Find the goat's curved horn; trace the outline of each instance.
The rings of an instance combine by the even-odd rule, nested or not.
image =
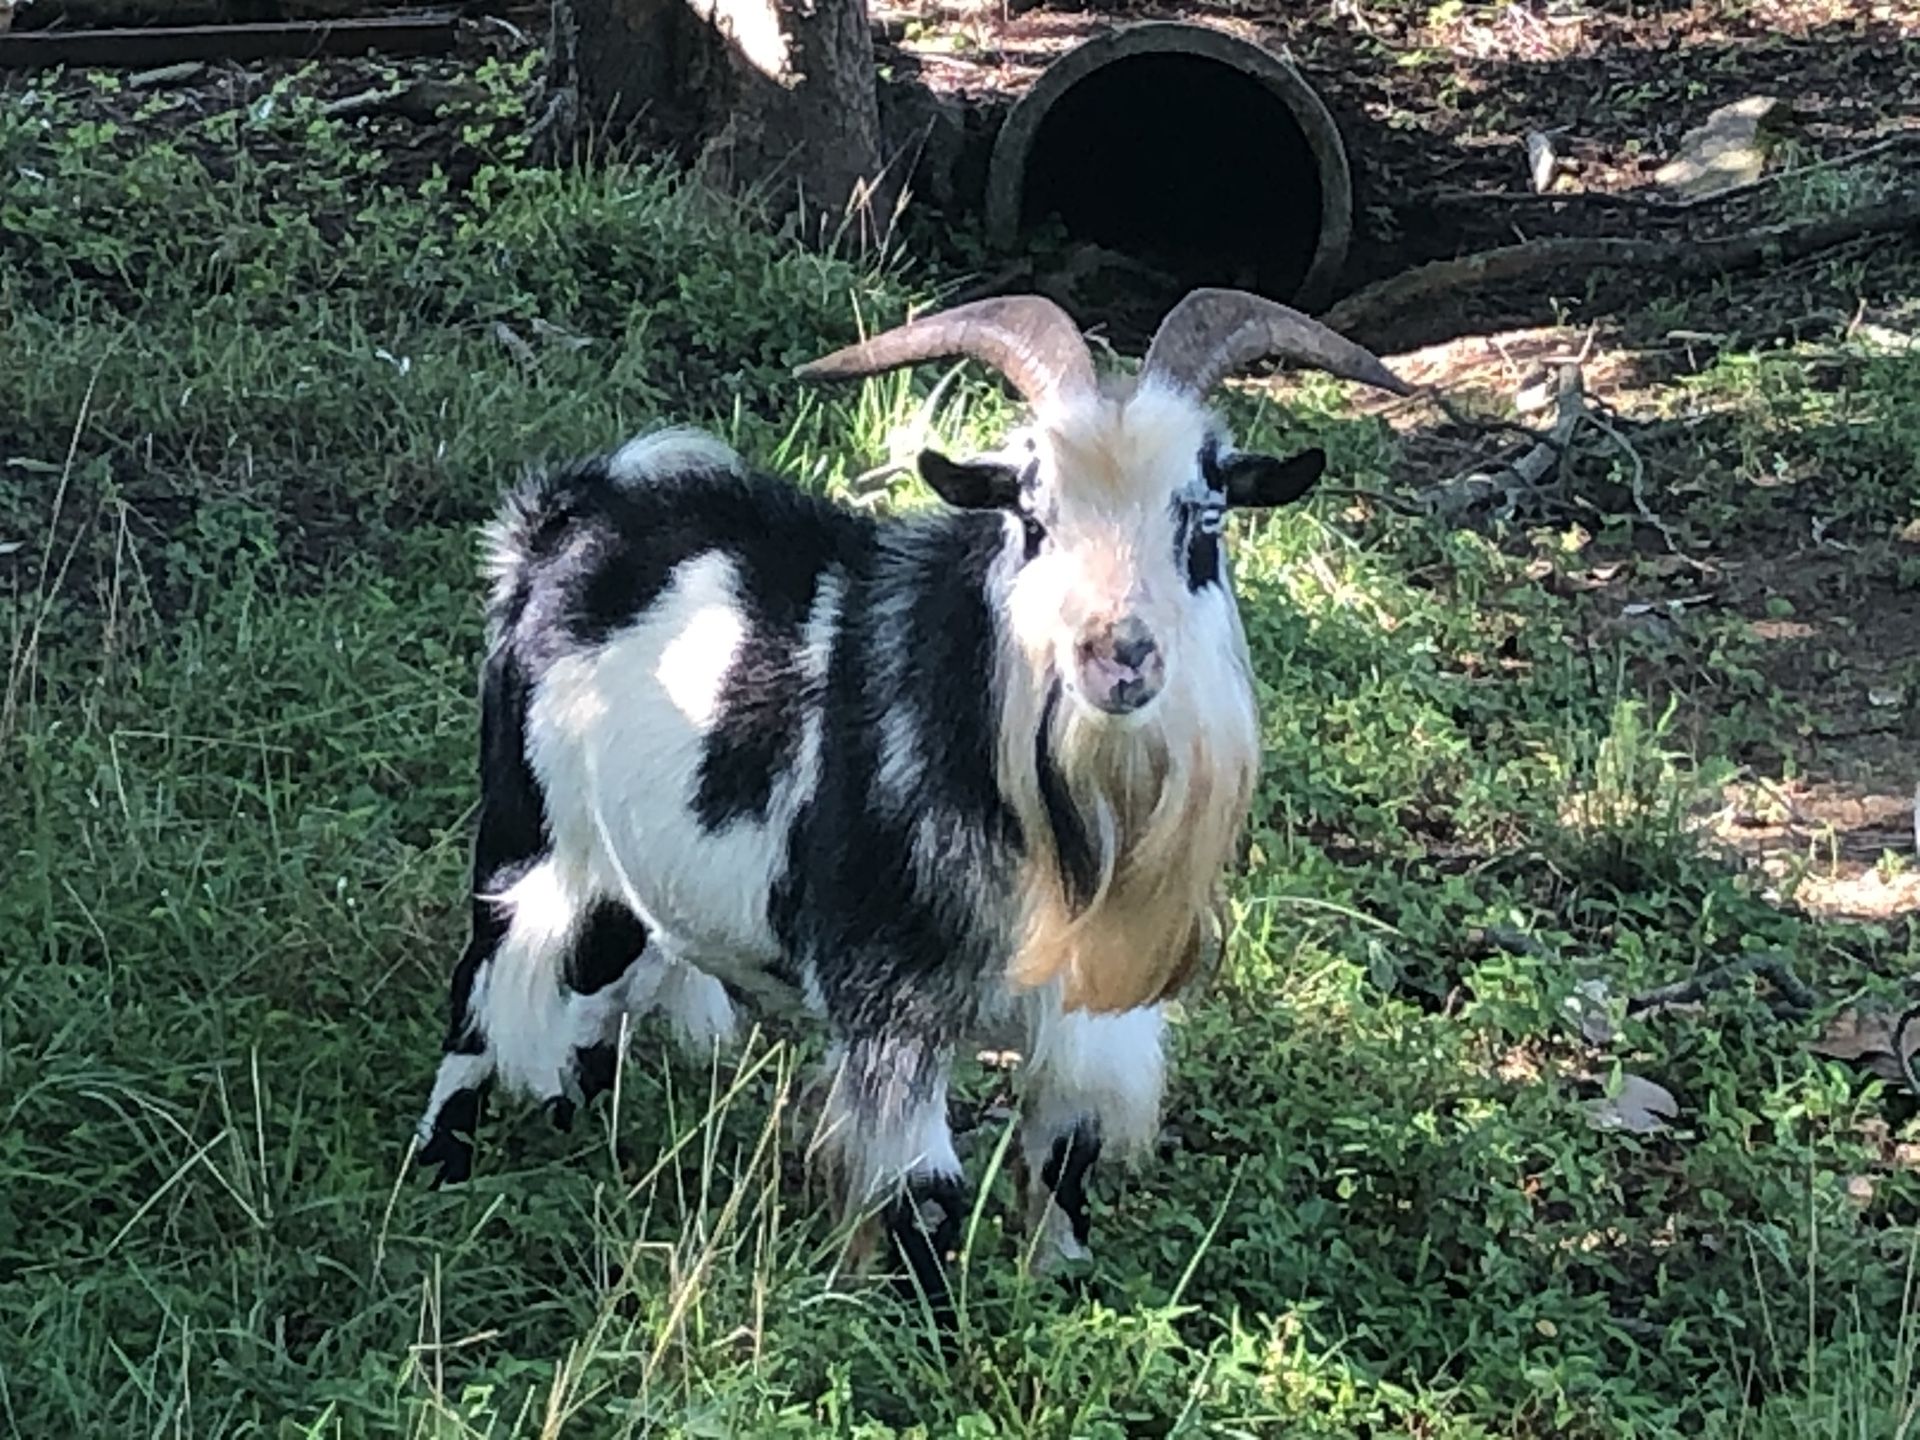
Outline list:
[[[1403,395],[1414,393],[1412,387],[1392,373],[1375,355],[1303,313],[1282,304],[1241,290],[1205,288],[1190,292],[1165,316],[1149,347],[1140,375],[1144,383],[1150,376],[1171,387],[1205,395],[1225,377],[1263,358],[1284,358],[1321,371]]]
[[[920,361],[964,356],[984,362],[1004,374],[1030,405],[1050,399],[1069,401],[1092,394],[1096,384],[1092,358],[1078,327],[1061,307],[1042,296],[991,297],[925,316],[801,366],[794,373],[802,380],[844,379],[876,374]]]

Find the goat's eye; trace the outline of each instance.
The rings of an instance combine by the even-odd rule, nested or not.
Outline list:
[[[1023,527],[1025,542],[1025,558],[1030,560],[1036,557],[1044,545],[1047,535],[1045,527],[1029,512],[1023,508],[1018,512]]]
[[[1224,527],[1225,513],[1224,499],[1175,502],[1175,559],[1185,570],[1189,589],[1196,592],[1218,582],[1220,575],[1220,536]]]

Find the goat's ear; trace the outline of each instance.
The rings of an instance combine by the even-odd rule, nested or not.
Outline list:
[[[917,461],[918,472],[924,481],[949,505],[969,510],[1007,508],[1015,504],[1019,494],[1020,472],[1011,465],[992,460],[956,461],[929,448],[920,452]]]
[[[1230,507],[1256,508],[1281,506],[1294,502],[1306,494],[1320,478],[1325,468],[1325,451],[1316,447],[1284,459],[1255,453],[1237,454],[1220,466],[1227,502]]]

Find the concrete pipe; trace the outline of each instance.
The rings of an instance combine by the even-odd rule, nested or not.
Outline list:
[[[1207,27],[1178,21],[1128,25],[1079,45],[1052,64],[1008,114],[991,156],[987,200],[988,234],[997,246],[1011,251],[1030,227],[1057,218],[1071,239],[1115,250],[1167,273],[1186,285],[1234,285],[1306,308],[1323,305],[1345,261],[1352,225],[1351,177],[1343,140],[1323,101],[1290,64],[1253,43]]]

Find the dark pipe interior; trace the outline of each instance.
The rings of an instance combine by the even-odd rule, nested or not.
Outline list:
[[[1022,218],[1027,225],[1056,216],[1071,238],[1116,250],[1171,274],[1185,285],[1236,285],[1285,301],[1295,296],[1317,249],[1321,219],[1320,181],[1309,142],[1284,101],[1262,83],[1217,60],[1176,52],[1125,56],[1095,71],[1063,93],[1045,115],[1034,138],[1024,178]]]

